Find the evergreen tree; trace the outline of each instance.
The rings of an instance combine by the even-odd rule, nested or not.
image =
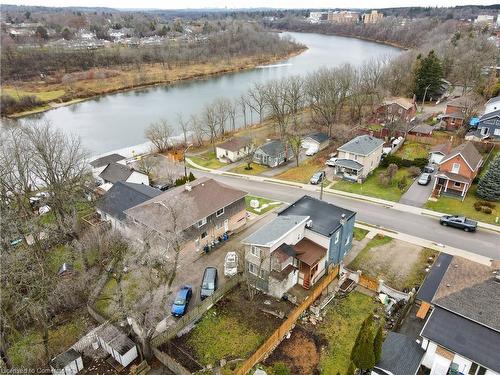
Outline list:
[[[490,164],[488,171],[480,178],[478,185],[477,194],[480,198],[492,201],[500,201],[500,155],[497,155],[494,160]]]
[[[433,51],[430,51],[428,55],[424,59],[420,54],[417,58],[415,73],[415,79],[414,92],[418,99],[423,99],[425,93],[427,99],[438,96],[441,84],[441,80],[443,77],[443,68],[440,60]]]
[[[355,370],[356,370],[355,366],[352,361],[351,361],[348,368],[346,375],[353,375],[355,374]]]
[[[375,363],[377,363],[380,361],[382,353],[383,335],[382,325],[379,325],[374,339],[373,346],[374,355],[375,359]]]
[[[358,368],[365,370],[372,368],[376,364],[374,352],[374,339],[372,331],[372,314],[366,318],[361,327],[357,337],[353,348],[351,354],[351,359],[355,366]]]

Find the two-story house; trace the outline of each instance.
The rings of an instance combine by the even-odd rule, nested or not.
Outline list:
[[[293,157],[293,153],[286,143],[280,140],[270,140],[257,148],[254,153],[253,158],[253,163],[264,165],[272,168],[280,165],[286,162]]]
[[[481,155],[471,142],[466,142],[450,150],[452,151],[443,157],[439,163],[439,169],[435,176],[434,187],[434,195],[438,196],[442,194],[459,198],[463,200],[474,179],[477,175],[479,170],[482,165],[483,159]]]
[[[492,112],[499,111],[500,109],[500,96],[498,96],[490,99],[486,102],[485,107],[484,115],[488,114]]]
[[[436,264],[427,276],[417,297],[423,301],[422,306],[428,305],[423,314],[417,316],[423,319],[427,319],[420,333],[421,338],[420,343],[425,352],[421,363],[430,375],[457,375],[461,374],[480,375],[500,375],[500,313],[500,266],[496,260],[489,266],[456,256],[448,257],[439,263],[435,272]]]
[[[469,95],[465,95],[451,100],[446,104],[446,107],[444,113],[441,117],[442,121],[444,121],[447,130],[454,130],[459,128],[463,125],[467,115],[468,107],[472,107],[471,106],[474,100]]]
[[[303,197],[282,211],[273,221],[262,227],[241,242],[246,245],[245,256],[245,270],[254,287],[280,299],[290,288],[297,284],[307,289],[316,283],[325,273],[329,264],[336,264],[340,262],[352,247],[352,243],[355,213],[308,196]]]
[[[149,178],[147,174],[140,172],[135,170],[129,166],[121,163],[111,162],[113,163],[108,164],[98,176],[97,180],[103,184],[99,187],[103,190],[107,191],[114,184],[119,181],[123,182],[136,183],[140,184],[149,185]]]
[[[338,156],[336,161],[334,162],[335,174],[349,180],[357,182],[362,182],[372,171],[378,167],[382,157],[384,141],[369,135],[360,135],[338,148]]]
[[[409,122],[415,118],[417,112],[417,108],[415,100],[402,97],[395,97],[384,100],[383,104],[377,108],[376,113],[378,122],[389,122],[400,121]]]
[[[218,159],[222,160],[226,160],[229,162],[235,162],[241,159],[247,155],[251,152],[253,148],[252,141],[250,137],[234,137],[229,140],[216,146],[216,155]]]
[[[160,238],[165,235],[163,217],[169,217],[161,213],[169,209],[168,202],[174,200],[182,200],[189,202],[188,215],[193,216],[192,223],[184,228],[185,249],[196,251],[204,250],[206,246],[222,237],[226,233],[230,233],[246,224],[246,212],[245,197],[247,193],[206,177],[202,177],[185,185],[171,189],[134,207],[128,209],[124,211],[128,221],[134,226],[140,228],[146,228],[150,231],[154,231]]]
[[[107,155],[98,158],[91,161],[90,164],[92,168],[92,172],[93,176],[97,179],[99,175],[109,164],[114,163],[119,163],[124,164],[126,158],[123,156],[119,154],[115,153]]]
[[[479,118],[477,125],[477,129],[471,133],[467,134],[466,139],[471,140],[476,140],[480,141],[488,139],[488,140],[499,141],[500,139],[500,109],[485,114]]]

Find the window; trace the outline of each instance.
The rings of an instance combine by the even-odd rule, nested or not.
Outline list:
[[[199,229],[201,227],[203,226],[207,223],[207,219],[206,217],[204,218],[199,221],[198,221],[197,225]]]
[[[487,369],[473,362],[469,370],[468,375],[485,375]]]
[[[500,128],[496,128],[498,129],[494,129],[494,135],[496,136],[500,136]]]
[[[202,239],[206,237],[207,237],[207,232],[203,232],[201,235],[201,237]]]
[[[345,245],[348,245],[349,244],[351,239],[351,235],[349,234],[346,239]]]
[[[259,248],[255,246],[251,246],[251,254],[257,257],[260,257],[260,250]]]
[[[486,136],[489,134],[489,128],[485,127],[484,127],[482,128],[481,129],[481,135]],[[496,131],[499,129],[496,129],[495,132],[496,134]]]
[[[258,269],[258,268],[255,264],[251,263],[248,263],[248,272],[254,275],[257,275]]]
[[[224,208],[222,208],[216,211],[216,217],[218,217],[224,214]]]
[[[460,164],[458,163],[453,163],[452,170],[451,172],[454,173],[459,173],[460,168]]]
[[[335,243],[336,245],[339,241],[340,236],[340,232],[338,230],[335,236]]]
[[[454,187],[460,187],[461,185],[461,183],[459,182],[454,182]]]

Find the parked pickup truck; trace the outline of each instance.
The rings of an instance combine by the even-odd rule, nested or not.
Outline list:
[[[475,231],[477,227],[477,222],[469,219],[463,216],[444,215],[446,216],[441,217],[440,222],[441,225],[446,226],[450,226],[462,229],[467,232],[471,231]]]

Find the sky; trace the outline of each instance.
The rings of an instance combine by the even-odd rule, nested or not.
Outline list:
[[[61,6],[84,6],[99,7],[122,8],[136,8],[175,9],[198,8],[253,8],[260,7],[283,8],[379,8],[414,6],[446,6],[469,5],[489,5],[498,3],[499,0],[487,1],[489,0],[371,0],[145,0],[141,1],[133,0],[0,0],[0,3],[22,5]]]

